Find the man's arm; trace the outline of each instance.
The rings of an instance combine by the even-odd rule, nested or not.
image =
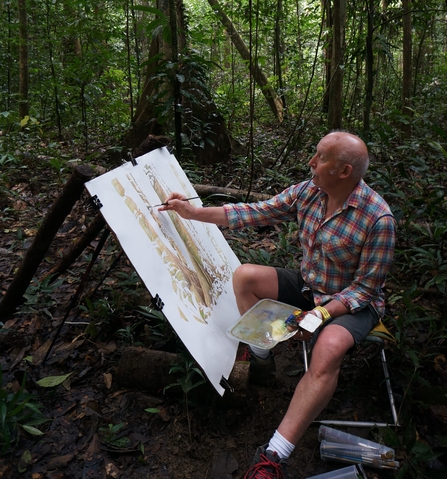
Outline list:
[[[334,318],[350,312],[348,308],[341,302],[335,299],[333,299],[324,305],[324,308],[329,312],[330,316]]]
[[[338,294],[334,294],[334,300],[337,300],[343,304],[352,312],[356,312],[378,298],[383,286],[390,267],[392,263],[395,243],[395,222],[393,216],[387,215],[381,218],[377,221],[366,242],[362,250],[354,279],[351,285]]]
[[[157,211],[173,211],[180,215],[183,219],[193,220],[227,226],[229,224],[223,207],[196,207],[188,201],[184,201],[187,197],[179,193],[171,193],[165,201],[166,205],[160,207]]]

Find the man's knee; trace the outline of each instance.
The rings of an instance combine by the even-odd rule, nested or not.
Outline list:
[[[328,366],[325,365],[340,365],[345,355],[354,345],[354,340],[350,332],[343,327],[338,325],[328,325],[319,334],[312,351],[312,359],[315,359],[315,364],[319,364],[324,368]]]
[[[256,276],[256,265],[251,264],[247,263],[248,264],[243,264],[237,267],[234,273],[233,279],[233,283],[237,283],[241,284],[249,282],[254,280]]]
[[[239,266],[235,271],[233,278],[233,287],[236,295],[251,293],[260,298],[264,298],[277,299],[278,290],[278,282],[276,270],[272,267],[247,263]]]
[[[240,285],[244,284],[248,284],[257,283],[264,278],[268,280],[268,276],[272,274],[271,268],[264,267],[257,264],[245,263],[237,267],[234,273],[233,278],[233,283],[236,283]]]

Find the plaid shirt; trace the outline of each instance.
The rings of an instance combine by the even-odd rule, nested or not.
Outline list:
[[[353,313],[371,304],[380,316],[384,315],[385,303],[382,287],[393,258],[396,224],[389,207],[383,198],[361,180],[341,208],[324,221],[326,195],[309,180],[290,187],[269,200],[247,204],[241,203],[224,206],[231,230],[249,226],[264,226],[293,220],[298,222],[300,243],[303,253],[301,273],[306,285],[313,291],[315,305],[325,304],[332,299],[340,301]]]

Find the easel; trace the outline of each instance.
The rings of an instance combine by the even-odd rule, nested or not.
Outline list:
[[[42,362],[45,363],[58,338],[63,327],[71,311],[77,303],[82,293],[93,266],[110,235],[111,231],[106,225],[87,267],[75,292],[72,296],[63,318],[59,325]],[[121,250],[108,269],[92,293],[94,296],[102,284],[116,266],[124,253],[125,251]],[[164,304],[158,294],[155,297],[151,298],[153,308],[161,312]],[[95,210],[99,211],[102,205],[97,196],[90,197],[90,203]],[[128,156],[133,166],[137,166],[137,163],[129,151]]]
[[[102,250],[112,230],[115,230],[115,222],[110,223],[111,227],[105,226],[105,220],[103,226],[99,220],[97,226],[101,225],[102,228],[97,227],[95,239],[100,233],[100,238],[88,265],[87,268],[81,278],[76,290],[70,298],[69,303],[60,322],[57,327],[54,333],[49,346],[45,353],[43,360],[44,364],[50,356],[56,342],[60,336],[61,331],[74,307],[78,304],[94,264]],[[85,185],[83,181],[81,191],[74,202],[78,200],[85,187],[91,194],[90,203],[95,209],[100,210],[103,206],[99,198],[95,196],[96,192],[101,197],[101,189],[96,190],[94,186]],[[158,293],[151,299],[153,308],[159,311],[162,311],[164,304]],[[105,275],[95,289],[95,293],[118,262],[125,249],[124,249],[113,262]],[[233,391],[226,378],[222,377],[219,379],[221,389]],[[134,158],[129,155],[130,161],[126,169],[138,166]],[[69,211],[63,216],[62,223],[71,210],[72,206]],[[95,216],[100,220],[102,215],[98,214]],[[56,274],[60,273],[60,269],[56,267]],[[28,283],[27,286],[34,276],[35,270]],[[133,262],[133,254],[131,250],[131,260]],[[105,227],[104,232],[100,230]],[[53,236],[57,233],[58,227]],[[152,284],[151,289],[155,287]]]

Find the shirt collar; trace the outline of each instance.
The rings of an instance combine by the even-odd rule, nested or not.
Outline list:
[[[343,205],[341,209],[344,210],[350,207],[356,208],[360,205],[362,201],[361,201],[364,195],[364,189],[366,184],[363,179],[361,179],[349,196]],[[324,204],[325,199],[327,195],[324,191],[318,188],[319,193],[322,204]]]
[[[365,184],[363,179],[361,179],[349,196],[343,206],[343,210],[344,209],[350,206],[354,208],[355,208],[359,207],[361,203],[364,196],[364,192]]]

